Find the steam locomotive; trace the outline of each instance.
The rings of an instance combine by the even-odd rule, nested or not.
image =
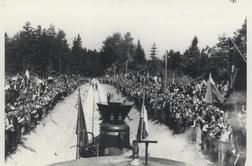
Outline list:
[[[94,138],[94,134],[90,132],[86,132],[85,124],[81,126],[85,126],[81,133],[77,143],[76,160],[67,161],[53,164],[51,165],[56,166],[63,166],[67,165],[76,166],[97,165],[95,166],[105,165],[109,166],[130,165],[135,165],[168,166],[188,166],[188,164],[182,162],[171,160],[159,158],[149,157],[148,152],[148,143],[157,143],[157,141],[145,140],[134,140],[132,145],[130,142],[130,127],[125,123],[125,119],[129,113],[133,105],[132,103],[118,102],[111,102],[109,101],[105,103],[97,103],[99,111],[101,121],[100,126],[100,132],[98,136]],[[145,143],[146,152],[144,156],[139,156],[139,150],[138,143]],[[79,102],[79,111],[83,111],[82,108],[81,102]],[[90,137],[90,142],[87,138],[89,134]],[[77,124],[77,128],[82,125],[78,125],[78,121]],[[80,120],[78,117],[76,121]],[[80,98],[79,96],[79,101],[81,101]],[[78,116],[82,114],[78,114]]]

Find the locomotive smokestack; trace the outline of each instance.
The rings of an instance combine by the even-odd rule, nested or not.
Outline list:
[[[100,132],[99,149],[100,155],[119,155],[123,148],[129,148],[130,146],[130,129],[129,127],[124,121],[126,117],[131,109],[133,105],[133,104],[122,103],[116,102],[111,102],[107,103],[97,103],[102,121],[100,125]]]
[[[119,124],[124,123],[124,121],[126,117],[131,109],[133,105],[133,104],[122,103],[118,102],[112,102],[108,103],[99,103],[97,104],[99,109],[100,114],[102,121],[102,123]]]

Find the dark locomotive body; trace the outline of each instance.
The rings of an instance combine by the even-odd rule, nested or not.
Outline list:
[[[97,137],[93,138],[90,144],[86,145],[84,145],[81,149],[80,156],[83,157],[106,156],[114,155],[118,155],[122,154],[124,149],[130,149],[130,128],[124,121],[129,112],[133,105],[133,104],[124,103],[116,102],[110,102],[108,103],[99,103],[97,104],[99,109],[100,117],[102,121],[100,125],[100,133]]]
[[[130,144],[130,128],[124,121],[127,116],[133,105],[133,104],[128,103],[112,102],[108,101],[107,103],[98,103],[99,112],[101,121],[100,126],[100,134],[96,137],[90,132],[86,132],[89,138],[89,143],[81,144],[78,153],[79,156],[77,160],[68,161],[52,164],[55,166],[69,166],[67,165],[76,166],[82,166],[95,165],[100,166],[104,165],[113,166],[125,165],[140,166],[146,165],[153,166],[189,166],[188,164],[181,162],[172,160],[150,157],[148,157],[148,151],[146,151],[145,160],[145,164],[143,157],[139,156],[139,151],[137,143],[136,144],[137,140],[133,141],[133,145]],[[132,150],[133,154],[129,157],[121,154],[125,154],[128,150]],[[151,141],[145,140],[145,142],[153,143],[158,141]],[[144,140],[141,141],[144,142]]]

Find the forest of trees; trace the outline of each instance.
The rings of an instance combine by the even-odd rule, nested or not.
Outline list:
[[[199,39],[196,36],[193,38],[191,43],[184,53],[181,53],[172,49],[169,50],[167,56],[168,61],[167,68],[170,73],[175,73],[182,76],[187,75],[193,78],[207,78],[210,72],[211,72],[215,80],[229,80],[230,72],[230,68],[232,64],[235,64],[239,69],[244,78],[246,75],[246,69],[247,41],[247,20],[245,19],[243,24],[241,28],[234,32],[233,36],[228,36],[224,33],[218,38],[218,42],[212,47],[206,46],[201,49],[198,46]],[[150,73],[153,74],[164,73],[164,58],[162,59],[157,58],[153,53],[153,49],[157,50],[155,43],[154,43],[150,50],[151,58],[147,63],[148,63]],[[237,50],[229,39],[230,38],[236,44],[240,53]],[[240,54],[244,55],[245,62]]]
[[[24,73],[27,69],[41,76],[47,76],[53,74],[80,74],[86,76],[101,76],[107,73],[124,73],[128,71],[143,71],[148,72],[153,75],[162,75],[164,72],[164,59],[160,58],[160,54],[158,51],[158,47],[154,42],[149,51],[150,59],[146,55],[139,39],[135,42],[130,32],[123,34],[119,33],[115,33],[105,39],[100,51],[92,50],[85,47],[85,41],[82,40],[80,35],[76,36],[71,44],[67,42],[65,33],[62,29],[56,30],[55,25],[50,25],[47,29],[40,26],[33,28],[30,22],[26,22],[22,30],[12,37],[5,33],[5,69],[6,75],[18,73]],[[189,46],[183,54],[170,48],[167,55],[168,59],[168,70],[179,75],[187,75],[193,78],[205,77],[210,72],[219,79],[228,79],[230,68],[230,54],[238,54],[228,37],[224,34],[218,38],[218,43],[212,47],[207,46],[201,49],[198,46],[199,39],[195,36]],[[231,38],[236,44],[241,52],[246,58],[247,24],[246,18],[242,27],[235,32]]]
[[[116,65],[116,72],[125,72],[126,66],[126,61],[129,69],[139,69],[146,61],[144,52],[139,39],[136,45],[133,42],[133,38],[128,31],[123,37],[120,33],[114,33],[113,35],[106,38],[100,51],[92,50],[85,47],[80,36],[75,37],[71,46],[65,38],[66,35],[63,30],[56,30],[54,25],[50,25],[48,29],[42,29],[41,26],[37,26],[36,28],[32,27],[30,22],[26,22],[22,30],[12,37],[10,37],[5,32],[5,69],[6,75],[9,75],[19,73],[24,73],[26,69],[27,69],[41,76],[47,76],[53,74],[81,74],[85,76],[96,76],[103,75],[110,69]]]
[[[53,74],[67,74],[71,73],[76,74],[92,75],[96,75],[100,74],[101,70],[99,70],[99,65],[96,60],[100,58],[100,54],[95,50],[89,50],[82,46],[82,41],[80,36],[75,37],[71,49],[65,37],[66,35],[63,30],[56,31],[54,25],[50,25],[48,29],[42,29],[40,25],[35,28],[32,27],[30,22],[26,22],[22,30],[12,37],[10,37],[5,33],[5,70],[6,74],[23,73],[28,69],[33,72],[41,76],[45,76]]]

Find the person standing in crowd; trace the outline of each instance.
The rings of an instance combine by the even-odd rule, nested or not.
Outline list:
[[[222,127],[221,135],[219,141],[218,156],[218,160],[221,166],[222,165],[226,165],[226,158],[225,158],[228,152],[229,153],[230,153],[234,144],[233,145],[232,138],[232,130],[231,125],[226,125]]]
[[[107,101],[109,105],[110,103],[111,97],[112,97],[110,93],[108,93],[107,96]]]

